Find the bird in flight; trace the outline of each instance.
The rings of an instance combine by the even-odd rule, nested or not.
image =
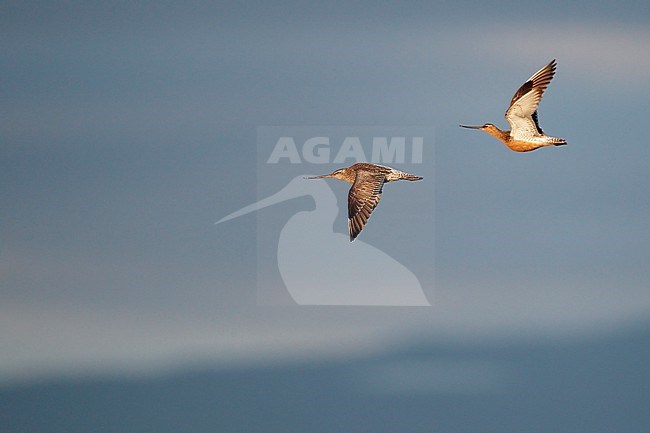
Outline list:
[[[367,163],[357,163],[349,167],[336,170],[332,173],[318,176],[308,177],[307,179],[335,178],[352,184],[348,194],[348,227],[351,242],[356,238],[364,227],[373,211],[381,198],[384,183],[400,180],[417,181],[423,178],[390,167]]]
[[[552,61],[530,77],[515,93],[505,114],[506,119],[510,125],[511,130],[503,131],[491,123],[487,123],[480,126],[474,126],[458,125],[465,128],[482,130],[501,141],[513,151],[522,152],[528,152],[546,146],[558,146],[566,144],[566,140],[546,135],[539,125],[537,110],[543,94],[554,76],[556,69],[556,60]]]

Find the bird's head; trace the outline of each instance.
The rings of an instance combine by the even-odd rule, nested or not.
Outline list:
[[[490,123],[484,123],[486,124],[476,126],[460,125],[459,126],[464,128],[481,130],[486,132],[492,135],[498,134],[499,130],[494,124]]]
[[[470,129],[487,130],[485,129],[495,128],[495,125],[494,125],[490,123],[484,123],[486,124],[476,126],[464,125],[458,125],[461,127]]]
[[[334,178],[345,181],[350,183],[354,181],[354,174],[350,172],[349,168],[340,168],[331,173],[317,176],[307,177],[307,179],[317,179],[330,178]]]

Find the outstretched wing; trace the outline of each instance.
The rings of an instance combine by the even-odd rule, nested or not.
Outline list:
[[[349,191],[348,200],[348,227],[351,242],[356,238],[367,222],[371,214],[376,207],[381,198],[382,190],[385,179],[385,175],[380,173],[357,172],[355,181]]]
[[[526,81],[517,91],[513,97],[505,116],[511,127],[511,136],[516,139],[524,140],[544,134],[541,128],[540,128],[536,111],[542,98],[544,92],[550,83],[555,73],[556,67],[556,61],[554,60],[542,68]]]

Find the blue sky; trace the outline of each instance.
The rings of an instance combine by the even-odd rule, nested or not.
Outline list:
[[[12,382],[59,375],[136,373],[201,361],[247,363],[366,353],[391,342],[423,336],[472,342],[476,339],[584,338],[616,329],[647,328],[650,309],[650,203],[649,150],[645,136],[650,97],[650,57],[649,6],[644,2],[536,3],[534,12],[518,2],[488,4],[480,2],[372,4],[214,3],[137,2],[115,6],[92,2],[8,2],[0,18],[1,126],[0,327],[0,380]],[[256,241],[256,214],[216,227],[214,221],[258,199],[256,128],[262,125],[422,125],[435,128],[435,157],[425,166],[436,211],[422,220],[421,236],[405,239],[389,227],[400,225],[399,215],[390,212],[385,198],[363,240],[382,249],[400,246],[399,259],[421,275],[435,300],[431,309],[262,308],[256,305],[256,266]],[[558,71],[539,108],[541,125],[548,133],[568,139],[568,146],[515,155],[486,134],[461,129],[456,125],[492,122],[503,128],[506,104],[523,80],[553,58],[558,58]],[[289,217],[307,204],[294,200],[271,212]]]

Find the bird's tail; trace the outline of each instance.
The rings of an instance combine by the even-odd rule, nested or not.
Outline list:
[[[399,179],[411,181],[416,181],[421,180],[424,178],[422,177],[411,174],[403,172],[400,172],[399,175]]]
[[[391,182],[399,180],[417,181],[423,179],[422,177],[411,174],[392,168],[386,175],[385,182]]]

